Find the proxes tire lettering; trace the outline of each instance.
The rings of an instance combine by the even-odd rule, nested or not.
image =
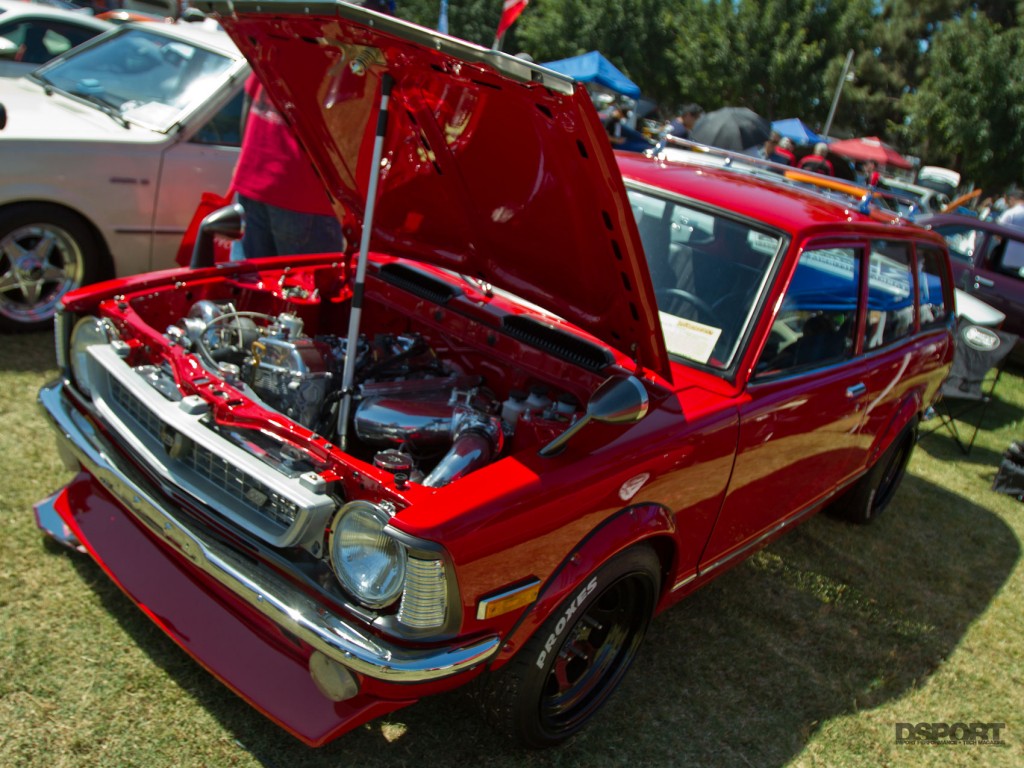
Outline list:
[[[570,620],[589,595],[597,588],[598,582],[595,576],[577,595],[575,599],[569,604],[545,642],[544,646],[535,663],[538,669],[543,669],[547,659],[553,648],[559,636],[569,624]]]

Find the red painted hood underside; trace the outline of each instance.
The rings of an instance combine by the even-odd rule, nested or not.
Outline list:
[[[486,281],[552,311],[664,375],[667,360],[642,249],[611,146],[584,88],[547,69],[346,3],[245,2],[209,4],[304,142],[350,232],[350,246],[360,243],[383,81],[392,79],[370,248],[441,266]]]

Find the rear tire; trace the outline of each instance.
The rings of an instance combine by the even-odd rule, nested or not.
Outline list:
[[[905,474],[905,470],[915,446],[917,434],[916,422],[912,422],[905,428],[876,462],[844,495],[833,503],[830,510],[838,516],[855,523],[862,524],[869,524],[882,513],[891,501]]]
[[[560,744],[583,728],[611,695],[627,671],[640,646],[657,601],[660,584],[660,564],[652,549],[642,546],[628,551],[605,564],[576,588],[510,662],[496,672],[480,678],[475,695],[490,723],[526,747],[541,748]]]
[[[85,220],[71,212],[53,205],[25,205],[12,206],[0,212],[0,331],[32,331],[45,329],[51,325],[59,301],[68,291],[102,278],[103,252],[98,238]]]

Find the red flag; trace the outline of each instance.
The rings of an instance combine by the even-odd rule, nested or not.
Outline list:
[[[500,40],[509,27],[513,24],[526,7],[529,0],[504,0],[503,11],[497,29],[496,36],[496,40]]]

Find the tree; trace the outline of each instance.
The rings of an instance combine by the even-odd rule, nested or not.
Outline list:
[[[598,49],[639,85],[644,95],[668,107],[694,100],[709,110],[726,105],[746,105],[770,119],[796,115],[822,131],[848,50],[854,50],[852,81],[844,83],[831,131],[834,136],[876,135],[933,163],[954,165],[969,176],[994,182],[1022,175],[1023,76],[1021,70],[1024,0],[530,0],[530,5],[507,35],[504,48],[508,53],[524,50],[541,63]],[[449,0],[450,34],[490,46],[501,12],[501,0]],[[398,16],[436,28],[440,0],[398,0]]]
[[[502,10],[501,0],[448,0],[449,35],[488,47],[492,44]],[[397,0],[396,15],[404,19],[433,29],[437,28],[440,9],[440,0]],[[517,24],[506,36],[505,50],[515,52],[508,43],[513,43]]]
[[[677,32],[670,27],[668,11],[674,3],[660,0],[620,0],[616,2],[594,2],[590,0],[533,0],[516,25],[517,45],[540,62],[560,59],[598,50],[642,88],[644,94],[659,100],[674,99],[672,71],[666,67],[663,53],[671,43]]]
[[[1024,179],[1024,29],[1017,27],[1004,30],[982,14],[971,14],[942,24],[932,42],[927,57],[927,74],[916,93],[907,99],[909,135],[919,143],[920,153],[931,162],[956,168],[982,186],[1003,184]]]

